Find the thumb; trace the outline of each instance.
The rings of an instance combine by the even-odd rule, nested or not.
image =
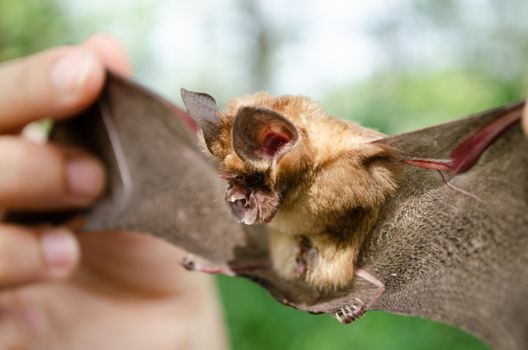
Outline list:
[[[79,245],[74,234],[64,228],[48,229],[40,231],[13,225],[0,225],[0,289],[21,285],[37,281],[64,278],[71,274],[78,262],[80,257]]]

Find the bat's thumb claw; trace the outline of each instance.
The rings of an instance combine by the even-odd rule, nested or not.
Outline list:
[[[192,259],[191,256],[187,256],[185,257],[184,257],[180,263],[180,264],[185,270],[190,271],[194,271],[195,269],[195,263]]]

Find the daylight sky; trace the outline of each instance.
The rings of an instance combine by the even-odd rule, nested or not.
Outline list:
[[[105,29],[114,33],[134,50],[146,52],[148,63],[143,60],[138,72],[147,82],[168,90],[179,84],[196,82],[201,79],[207,79],[207,73],[213,71],[211,86],[224,85],[232,93],[241,93],[245,86],[237,87],[237,80],[242,78],[237,70],[247,59],[247,36],[239,26],[244,17],[234,0],[169,1],[159,0],[154,1],[140,0],[113,0],[110,7],[107,0],[84,1],[74,0],[64,0],[63,3],[73,21],[90,22],[93,28]],[[350,81],[368,75],[377,62],[377,50],[366,35],[366,31],[372,20],[400,2],[396,0],[352,1],[320,0],[296,0],[286,1],[273,0],[263,2],[262,11],[273,28],[279,28],[292,38],[283,43],[272,56],[273,74],[270,89],[277,93],[292,92],[313,95],[333,84]],[[139,11],[144,11],[144,17],[135,15]],[[114,11],[118,11],[120,16],[115,16]],[[144,31],[138,34],[138,27]]]
[[[318,98],[329,88],[354,82],[366,77],[383,63],[388,54],[402,49],[403,61],[415,67],[449,66],[450,62],[456,62],[458,49],[471,44],[462,41],[457,33],[435,31],[410,12],[410,2],[403,0],[269,0],[257,2],[266,23],[280,40],[270,56],[270,79],[263,88],[277,94],[303,94]],[[97,30],[105,30],[116,34],[131,51],[137,78],[170,98],[177,98],[180,87],[184,86],[191,89],[212,91],[221,98],[248,93],[255,87],[249,86],[252,43],[251,24],[241,8],[245,0],[91,0],[61,0],[70,20],[83,29],[77,35],[82,38]],[[458,5],[469,9],[460,13],[468,14],[466,23],[472,35],[478,35],[481,26],[489,22],[490,8],[487,0],[461,0]],[[386,45],[380,45],[380,40],[373,40],[373,30],[381,18],[404,24],[401,32],[387,33]]]

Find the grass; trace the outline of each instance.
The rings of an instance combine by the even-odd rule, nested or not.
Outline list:
[[[472,336],[449,326],[423,319],[394,315],[382,312],[369,312],[359,320],[349,325],[342,325],[327,315],[312,315],[280,305],[263,289],[251,282],[239,278],[219,277],[218,283],[229,331],[232,349],[237,350],[279,349],[326,350],[356,349],[367,350],[403,349],[407,350],[422,349],[479,350],[490,349]]]

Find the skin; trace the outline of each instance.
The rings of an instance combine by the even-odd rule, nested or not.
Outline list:
[[[225,349],[226,345],[219,307],[212,282],[208,276],[187,273],[178,265],[184,253],[173,246],[148,236],[127,232],[100,232],[80,235],[60,227],[29,227],[0,224],[0,349]],[[104,66],[126,75],[130,70],[126,55],[118,42],[108,35],[99,34],[76,46],[54,48],[25,58],[0,65],[0,168],[0,208],[2,212],[11,209],[33,209],[81,207],[92,204],[104,189],[105,172],[98,160],[81,150],[30,141],[19,133],[28,123],[46,117],[58,120],[80,111],[94,100],[101,89],[105,78]]]

